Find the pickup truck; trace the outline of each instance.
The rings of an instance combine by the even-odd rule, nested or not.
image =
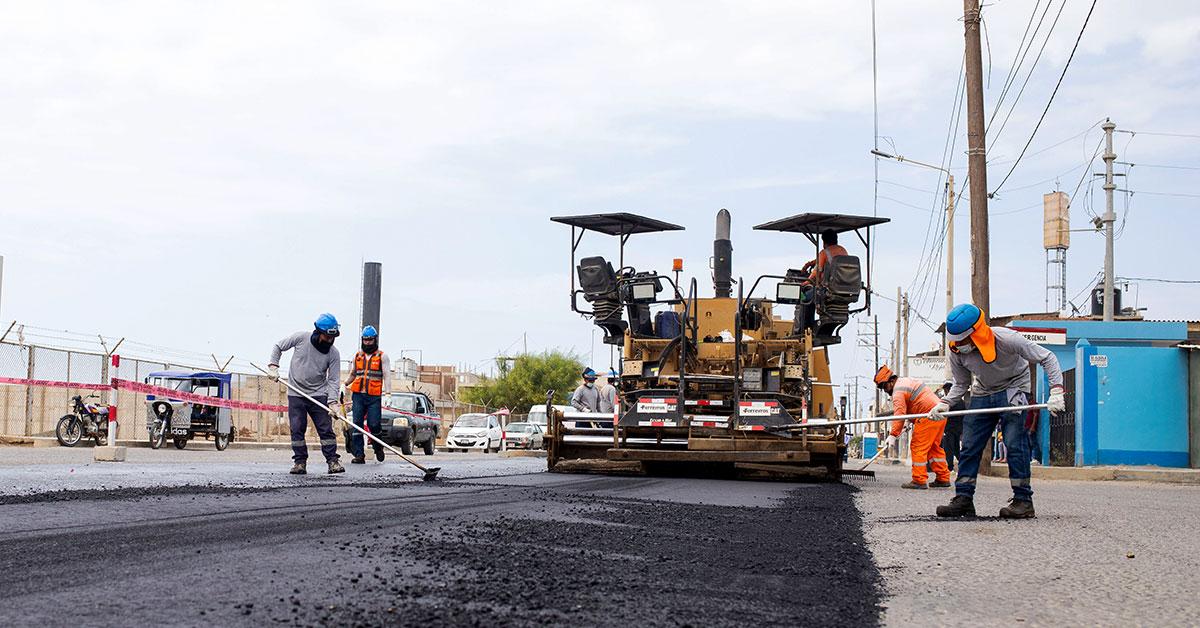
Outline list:
[[[397,445],[404,454],[411,454],[418,444],[427,456],[436,453],[436,441],[441,422],[440,417],[432,401],[426,394],[418,392],[393,392],[383,396],[382,402],[380,439],[392,445]],[[351,429],[347,426],[346,434],[348,444]]]

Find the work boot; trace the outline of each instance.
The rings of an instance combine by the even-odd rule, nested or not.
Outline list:
[[[908,489],[913,489],[924,490],[928,488],[925,484],[912,481],[910,481],[901,485],[901,488]]]
[[[365,464],[365,456],[354,456],[351,461],[351,464]]]
[[[289,473],[292,474],[306,474],[306,463],[302,462],[295,462]]]
[[[384,450],[380,448],[375,450],[375,457],[378,462],[384,462],[385,458],[385,454]]]
[[[956,495],[947,506],[937,506],[936,513],[938,517],[973,517],[976,515],[972,498],[960,495]]]
[[[338,459],[335,459],[328,461],[328,474],[344,473],[345,469],[340,463]]]
[[[934,479],[936,480],[932,482],[929,485],[930,488],[946,488],[954,486],[950,481],[943,481]]]
[[[1035,512],[1034,507],[1031,501],[1014,498],[1010,500],[1009,505],[1000,509],[999,514],[1000,518],[1012,519],[1035,518]]]

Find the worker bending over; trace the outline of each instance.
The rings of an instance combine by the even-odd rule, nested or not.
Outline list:
[[[275,381],[279,380],[279,364],[283,352],[293,350],[288,373],[290,384],[314,399],[333,405],[339,396],[340,354],[333,344],[340,331],[334,315],[326,313],[319,316],[312,332],[300,331],[275,343],[268,363],[269,375]],[[328,464],[328,474],[345,472],[337,452],[337,440],[332,428],[332,420],[327,409],[288,389],[288,413],[294,464],[290,474],[305,474],[308,455],[305,437],[309,416],[320,438],[321,450]]]
[[[377,329],[369,325],[362,330],[361,350],[356,353],[349,378],[346,383],[352,394],[352,407],[353,423],[360,428],[366,423],[371,434],[377,436],[381,433],[382,396],[390,391],[390,360],[386,354],[379,349]],[[355,429],[350,436],[349,448],[353,456],[351,464],[365,464],[364,435]],[[385,454],[383,446],[377,442],[372,441],[376,461],[384,462]]]
[[[574,391],[570,400],[570,405],[579,411],[586,412],[600,412],[600,393],[596,386],[597,375],[593,369],[589,367],[582,372],[583,383]]]
[[[910,444],[911,470],[911,480],[901,486],[908,489],[925,489],[929,486],[941,488],[950,487],[950,475],[941,441],[946,422],[925,416],[916,419]],[[886,364],[879,368],[874,378],[877,387],[891,396],[895,415],[918,414],[928,414],[941,402],[938,396],[922,382],[913,378],[896,376]],[[904,428],[905,420],[896,420],[891,423],[890,435],[884,447],[890,446],[898,439]],[[931,465],[936,477],[932,484],[928,484],[927,464]]]
[[[1050,385],[1048,408],[1052,413],[1065,411],[1062,374],[1056,357],[1049,351],[1011,329],[989,326],[982,311],[972,303],[955,306],[947,316],[946,331],[950,344],[949,362],[951,367],[952,387],[932,413],[937,418],[970,391],[970,410],[997,408],[1032,404],[1029,363],[1036,362],[1042,366]],[[949,505],[937,507],[937,515],[943,517],[975,516],[973,499],[981,457],[984,449],[999,423],[1008,446],[1008,470],[1014,498],[998,514],[1003,518],[1031,518],[1035,516],[1030,479],[1030,449],[1025,433],[1025,415],[1024,410],[991,414],[969,414],[964,417],[962,441],[955,495]]]

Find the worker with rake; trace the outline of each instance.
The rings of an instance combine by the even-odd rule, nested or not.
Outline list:
[[[910,445],[911,469],[911,480],[901,486],[907,489],[947,488],[951,486],[950,475],[941,441],[946,424],[944,420],[937,420],[927,416],[915,419]],[[928,414],[941,402],[935,392],[918,379],[896,376],[887,365],[882,365],[873,378],[877,387],[891,396],[895,415],[916,414]],[[899,438],[904,428],[905,420],[892,421],[889,437],[883,447],[889,447]],[[927,465],[931,465],[935,475],[935,481],[929,485]]]

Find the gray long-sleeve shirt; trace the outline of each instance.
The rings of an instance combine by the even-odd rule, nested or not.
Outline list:
[[[618,393],[616,387],[607,382],[600,390],[599,401],[599,411],[605,413],[612,413],[616,409]]]
[[[314,347],[310,339],[313,332],[302,331],[291,335],[277,342],[273,347],[269,364],[278,365],[283,352],[293,350],[287,376],[291,384],[319,401],[327,400],[332,404],[338,400],[340,367],[340,355],[336,347],[331,347],[328,353],[322,353]],[[290,389],[287,395],[301,397]]]
[[[950,352],[949,357],[953,384],[944,399],[950,406],[961,400],[969,388],[972,396],[984,396],[1006,391],[1030,392],[1029,362],[1037,362],[1043,367],[1051,386],[1062,386],[1063,381],[1061,369],[1057,359],[1052,352],[1026,338],[1016,331],[1001,327],[993,327],[996,347],[996,359],[990,364],[984,361],[978,349],[966,354]],[[972,386],[972,375],[975,381]]]
[[[599,390],[595,387],[589,387],[585,385],[580,385],[574,392],[569,403],[577,410],[585,412],[599,412],[600,408],[600,395]]]

